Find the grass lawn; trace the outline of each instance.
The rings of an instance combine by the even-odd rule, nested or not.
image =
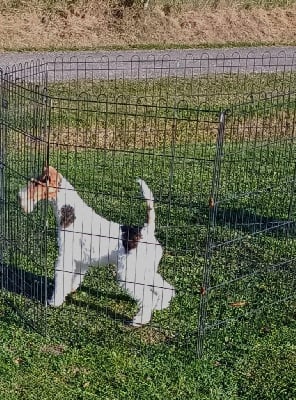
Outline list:
[[[165,93],[161,81],[115,83],[108,93],[103,83],[90,83],[83,88],[90,100],[104,93],[111,106],[89,102],[83,109],[79,101],[53,100],[50,163],[69,179],[88,204],[105,217],[123,223],[141,224],[145,218],[145,209],[135,179],[140,176],[146,180],[156,196],[157,236],[166,250],[159,271],[176,288],[177,293],[168,310],[154,313],[151,325],[136,329],[125,326],[124,319],[135,314],[136,305],[115,283],[113,266],[91,270],[79,290],[60,309],[45,309],[43,302],[52,284],[54,262],[57,252],[53,211],[43,203],[30,215],[22,214],[16,199],[17,192],[31,174],[36,173],[46,159],[46,145],[28,139],[21,133],[25,123],[29,131],[37,108],[23,107],[27,111],[9,120],[18,127],[18,131],[9,130],[6,177],[7,203],[2,214],[10,244],[3,253],[8,269],[4,274],[4,284],[9,290],[1,294],[1,314],[0,387],[1,399],[148,399],[249,399],[292,399],[296,397],[295,374],[296,355],[295,330],[295,288],[294,267],[296,255],[294,213],[294,153],[293,123],[295,112],[293,96],[278,98],[273,92],[286,92],[293,84],[292,77],[264,76],[247,76],[240,82],[237,77],[216,77],[191,81],[191,94],[183,103],[179,102],[189,82],[180,80]],[[219,111],[228,105],[232,111],[226,122],[225,139],[220,173],[217,177],[216,208],[209,210],[216,153],[216,139]],[[207,312],[203,358],[197,359],[200,300],[200,286],[208,280],[204,270],[206,251],[210,278],[206,295]],[[9,307],[11,303],[20,310],[24,318],[49,335],[45,338],[22,324],[22,318]],[[76,85],[54,86],[49,89],[55,97],[69,90],[74,97]],[[130,95],[130,106],[119,105],[117,97],[123,90]],[[145,98],[146,104],[163,104],[157,107],[145,107],[135,101],[139,97]],[[262,108],[259,94],[262,90],[270,94]],[[195,110],[194,104],[207,103],[207,109]],[[23,295],[13,293],[13,286],[18,286]],[[48,275],[48,288],[44,277],[46,270]],[[246,104],[250,92],[253,100]],[[215,223],[210,222],[214,211]]]

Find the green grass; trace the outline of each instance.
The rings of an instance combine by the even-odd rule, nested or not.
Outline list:
[[[120,45],[109,45],[85,46],[77,44],[77,45],[50,45],[46,47],[38,46],[26,46],[26,48],[20,48],[15,45],[14,49],[11,45],[7,46],[3,46],[2,51],[7,52],[16,51],[20,53],[24,52],[35,51],[43,52],[60,51],[66,52],[75,51],[92,51],[131,50],[157,50],[180,49],[216,49],[235,48],[252,47],[275,46],[279,45],[279,43],[275,41],[266,43],[266,42],[256,40],[247,42],[245,41],[238,42],[230,41],[219,43],[212,42],[206,43],[192,43],[188,44],[172,43],[165,44],[155,43],[151,43]],[[296,42],[295,40],[290,40],[285,42],[281,42],[279,46],[295,46]]]
[[[50,142],[59,144],[117,149],[162,147],[164,152],[173,139],[175,143],[183,144],[187,142],[215,142],[220,110],[227,110],[227,122],[229,129],[226,135],[226,141],[241,140],[262,136],[276,140],[280,137],[291,135],[294,123],[295,93],[295,73],[263,73],[261,74],[234,74],[204,75],[194,78],[173,77],[158,79],[143,79],[136,82],[128,79],[118,79],[107,81],[90,81],[49,84],[48,94],[52,99],[52,107],[50,111]],[[31,132],[39,132],[44,124],[45,108],[42,101],[43,93],[37,91],[32,96],[29,85],[28,90],[23,92],[21,104],[19,98],[11,98],[6,117],[12,125],[17,125],[21,130],[24,126]]]
[[[188,78],[171,76],[166,78],[152,79],[147,78],[134,80],[124,79],[117,73],[118,78],[113,80],[86,80],[53,83],[49,85],[49,96],[68,99],[69,98],[81,100],[102,100],[117,101],[129,99],[129,103],[141,100],[140,104],[157,104],[166,106],[183,106],[190,108],[196,108],[196,103],[201,108],[217,109],[230,108],[232,104],[237,105],[260,100],[281,94],[295,91],[295,73],[280,72],[274,73],[250,73],[230,74],[213,74],[205,73],[195,77]],[[190,77],[191,66],[195,65],[195,71],[199,70],[196,63],[188,56],[186,64],[187,70]],[[209,60],[205,57],[200,62],[200,71],[208,72]],[[119,59],[116,68],[121,69],[121,63]],[[137,64],[135,64],[133,74],[137,74]],[[251,58],[247,63],[252,63]],[[219,60],[216,65],[219,66]]]
[[[8,291],[1,294],[0,313],[1,317],[0,384],[1,399],[124,399],[286,400],[296,398],[295,379],[296,344],[295,339],[295,289],[294,268],[296,251],[294,226],[287,225],[288,220],[294,220],[294,165],[295,143],[293,129],[294,108],[293,97],[273,95],[294,90],[294,75],[262,75],[201,77],[195,80],[155,81],[145,80],[134,84],[128,81],[96,82],[50,86],[50,94],[57,98],[71,96],[72,100],[54,100],[51,124],[51,140],[60,146],[51,145],[50,163],[69,179],[88,204],[105,217],[125,224],[142,224],[145,218],[145,208],[135,180],[139,176],[145,179],[155,194],[157,211],[157,235],[165,250],[159,271],[178,291],[168,310],[154,313],[151,325],[133,330],[122,322],[135,314],[137,306],[116,284],[113,267],[97,268],[89,273],[79,291],[69,297],[61,309],[46,309],[43,303]],[[41,108],[36,107],[36,96],[15,104],[11,95],[8,122],[19,127],[18,132],[9,129],[6,177],[7,205],[1,215],[10,244],[3,252],[5,262],[16,267],[13,284],[17,284],[25,278],[27,285],[24,289],[33,288],[31,295],[44,299],[46,295],[44,277],[46,270],[50,281],[53,277],[57,246],[53,211],[41,202],[31,215],[21,213],[16,197],[19,187],[46,162],[46,143],[32,142],[21,133],[25,129],[34,133],[42,131]],[[197,359],[200,294],[200,287],[204,279],[205,254],[209,229],[209,201],[212,185],[219,111],[226,107],[233,110],[226,122],[225,139],[218,194],[215,199],[217,207],[216,224],[211,227],[210,287],[207,293],[208,308],[203,358]],[[45,338],[23,325],[22,318],[49,335]],[[194,104],[203,104],[214,112],[194,111]],[[103,101],[99,104],[82,102],[84,98],[96,99],[99,95]],[[116,100],[122,93],[126,95],[120,105]],[[269,93],[264,104],[260,92]],[[130,106],[123,105],[126,99],[130,100]],[[11,305],[18,309],[18,313],[12,312]],[[27,111],[16,114],[15,109]]]
[[[220,202],[216,227],[213,233],[215,244],[225,243],[220,250],[214,249],[212,256],[212,289],[208,297],[209,307],[204,359],[196,359],[196,329],[198,324],[199,288],[202,278],[208,215],[207,205],[214,148],[189,144],[176,149],[173,175],[169,175],[173,162],[167,157],[158,157],[158,150],[152,154],[116,152],[112,154],[100,149],[66,153],[61,150],[52,155],[51,162],[74,183],[75,187],[94,209],[108,218],[124,223],[140,223],[145,213],[134,178],[139,175],[148,181],[158,199],[157,208],[158,237],[167,249],[159,270],[176,288],[178,293],[169,310],[155,313],[151,326],[136,330],[126,327],[121,321],[121,316],[133,316],[137,307],[116,285],[111,267],[93,270],[77,293],[70,297],[63,309],[47,311],[48,340],[15,324],[17,319],[2,305],[1,337],[4,343],[0,364],[6,379],[1,382],[4,399],[39,398],[46,399],[54,396],[58,398],[141,399],[155,398],[164,399],[291,399],[295,397],[294,375],[295,357],[295,300],[280,301],[294,295],[293,263],[269,270],[270,266],[293,259],[296,251],[293,234],[278,229],[253,235],[254,224],[260,222],[265,226],[272,221],[286,221],[291,185],[271,186],[284,179],[291,179],[293,172],[292,156],[295,150],[293,143],[288,141],[281,145],[265,147],[261,146],[226,145],[221,177]],[[23,164],[30,170],[32,163],[30,152],[22,155],[11,152],[9,163],[14,169],[8,176],[12,221],[17,221],[17,231],[12,227],[11,233],[20,250],[11,249],[9,261],[24,270],[40,274],[45,267],[35,255],[44,256],[35,239],[44,232],[38,221],[43,222],[42,204],[31,216],[21,215],[14,198],[22,180]],[[45,307],[23,297],[7,294],[4,298],[12,300],[28,319],[39,320],[36,326],[44,324]],[[52,277],[56,248],[53,217],[50,212],[48,237],[47,260],[48,274]],[[230,305],[238,301],[247,301],[246,306],[237,308]],[[228,324],[216,328],[212,327],[216,322],[229,320]],[[233,163],[234,150],[240,157]],[[137,204],[131,214],[131,204]],[[240,240],[226,244],[230,240],[236,238]],[[233,221],[233,212],[239,217]],[[31,251],[25,256],[27,246]],[[275,176],[270,176],[275,167]]]
[[[295,329],[287,327],[279,327],[252,341],[250,347],[239,353],[225,351],[215,356],[207,354],[202,360],[184,359],[179,352],[166,346],[157,346],[147,349],[124,341],[127,333],[120,330],[109,334],[116,334],[116,339],[102,344],[99,334],[96,341],[71,346],[58,344],[52,340],[46,340],[15,325],[14,321],[3,318],[0,329],[2,345],[0,355],[0,379],[1,395],[4,400],[17,399],[50,399],[54,397],[58,399],[164,399],[245,399],[295,399]]]
[[[275,42],[268,42],[268,43],[259,41],[247,42],[236,42],[230,41],[222,44],[220,43],[191,43],[190,45],[177,43],[163,45],[158,43],[143,44],[117,45],[113,45],[107,46],[103,45],[99,46],[87,46],[75,45],[71,46],[61,45],[44,47],[36,46],[21,48],[16,47],[12,48],[11,46],[3,47],[2,51],[5,52],[18,51],[19,53],[31,51],[60,51],[67,52],[79,50],[82,51],[91,51],[126,50],[136,49],[145,50],[157,50],[180,49],[215,49],[234,48],[251,47],[276,46],[279,44]],[[295,46],[296,41],[289,41],[280,44],[282,46]]]

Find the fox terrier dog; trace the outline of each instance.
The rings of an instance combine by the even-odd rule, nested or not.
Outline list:
[[[59,254],[55,266],[55,277],[54,292],[48,304],[56,307],[62,305],[67,295],[79,287],[90,266],[114,264],[117,266],[117,280],[120,286],[128,292],[130,296],[138,302],[139,310],[131,323],[134,327],[149,323],[153,311],[167,308],[175,293],[174,287],[167,282],[157,271],[163,252],[162,248],[155,236],[155,215],[153,194],[147,185],[143,180],[137,179],[147,204],[147,221],[142,228],[121,225],[103,218],[84,202],[67,179],[60,174],[53,166],[44,167],[43,173],[37,179],[32,178],[30,183],[19,192],[20,205],[25,213],[29,213],[33,211],[35,205],[41,200],[47,200],[51,202],[54,208],[58,233]]]

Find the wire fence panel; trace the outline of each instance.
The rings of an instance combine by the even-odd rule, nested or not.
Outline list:
[[[295,211],[294,207],[295,189],[295,93],[275,94],[265,97],[264,101],[254,101],[232,109],[226,119],[222,160],[216,195],[213,201],[215,205],[215,219],[211,227],[208,255],[203,289],[204,303],[207,302],[207,311],[201,333],[212,338],[216,346],[218,341],[224,349],[231,348],[237,339],[236,335],[241,336],[240,340],[244,342],[247,330],[249,335],[262,334],[270,330],[273,323],[285,323],[293,314],[295,295],[294,265],[296,252],[294,240],[295,230]],[[238,322],[253,325],[243,333],[238,327],[235,336],[228,335],[230,325],[232,327]]]
[[[188,55],[185,59],[125,57],[78,60],[58,60],[48,63],[38,62],[4,71],[1,75],[1,201],[4,206],[1,216],[2,280],[5,295],[36,329],[69,341],[110,340],[110,336],[121,336],[130,344],[140,342],[142,346],[161,344],[201,354],[206,346],[223,348],[243,345],[244,337],[269,329],[275,309],[285,308],[285,318],[290,318],[295,286],[292,271],[296,250],[293,243],[295,220],[294,203],[295,170],[294,144],[295,110],[295,58],[281,53],[276,57],[267,53],[261,58],[221,55],[213,60],[205,53],[199,59]],[[146,238],[146,221],[154,221],[154,212],[148,197],[145,202],[137,178],[145,180],[153,195],[155,208],[155,235]],[[42,194],[30,203],[29,199],[38,189]],[[129,328],[141,317],[140,329]],[[128,272],[133,258],[133,273]],[[162,254],[156,263],[156,254]],[[32,293],[29,297],[25,285]],[[93,264],[100,267],[88,269]],[[147,302],[147,292],[152,300]]]
[[[184,296],[176,297],[174,308],[156,314],[151,324],[169,335],[189,331],[196,332],[201,267],[196,262],[196,257],[203,258],[204,240],[206,233],[206,227],[196,221],[196,212],[202,213],[206,206],[204,194],[208,192],[213,160],[215,154],[210,145],[214,140],[220,113],[206,110],[192,109],[184,102],[172,108],[163,100],[154,105],[124,102],[122,97],[109,101],[103,96],[94,101],[85,94],[76,99],[66,100],[56,98],[52,100],[50,142],[50,164],[57,166],[62,175],[67,177],[85,202],[98,214],[123,225],[142,226],[146,217],[145,206],[139,192],[136,182],[137,177],[144,179],[153,191],[156,209],[156,228],[157,236],[164,249],[164,254],[158,270],[167,282],[178,281],[178,290],[183,291]],[[91,307],[98,325],[106,323],[106,314],[118,319],[128,320],[135,312],[135,304],[129,303],[119,290],[109,269],[100,268],[92,270],[89,276],[85,278],[81,291],[72,296],[72,303]],[[190,314],[183,313],[183,308],[190,306]],[[118,299],[116,304],[109,301],[114,295]],[[205,145],[200,147],[201,137]],[[200,249],[195,245],[200,242]],[[103,308],[106,312],[99,312]]]
[[[4,291],[6,301],[10,303],[13,308],[18,310],[26,322],[44,332],[46,324],[46,315],[44,306],[47,295],[47,279],[46,260],[47,254],[45,237],[47,216],[47,205],[39,203],[32,218],[26,218],[20,209],[17,200],[20,189],[26,185],[29,177],[34,176],[47,163],[48,155],[48,144],[47,129],[48,119],[45,92],[38,86],[30,82],[25,82],[28,76],[26,72],[25,81],[18,81],[15,77],[15,70],[1,72],[1,161],[2,167],[1,190],[1,247],[1,286]],[[34,71],[33,77],[37,76],[38,72]]]

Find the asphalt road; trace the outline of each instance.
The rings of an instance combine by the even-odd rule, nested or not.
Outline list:
[[[4,70],[8,67],[15,71],[25,65],[30,75],[36,68],[36,61],[39,68],[48,71],[48,81],[56,81],[83,78],[100,79],[129,78],[147,78],[184,75],[188,76],[212,73],[234,73],[241,72],[251,73],[289,71],[296,70],[296,47],[292,46],[281,47],[230,48],[224,49],[147,50],[93,51],[45,52],[18,52],[0,53],[0,68]]]

